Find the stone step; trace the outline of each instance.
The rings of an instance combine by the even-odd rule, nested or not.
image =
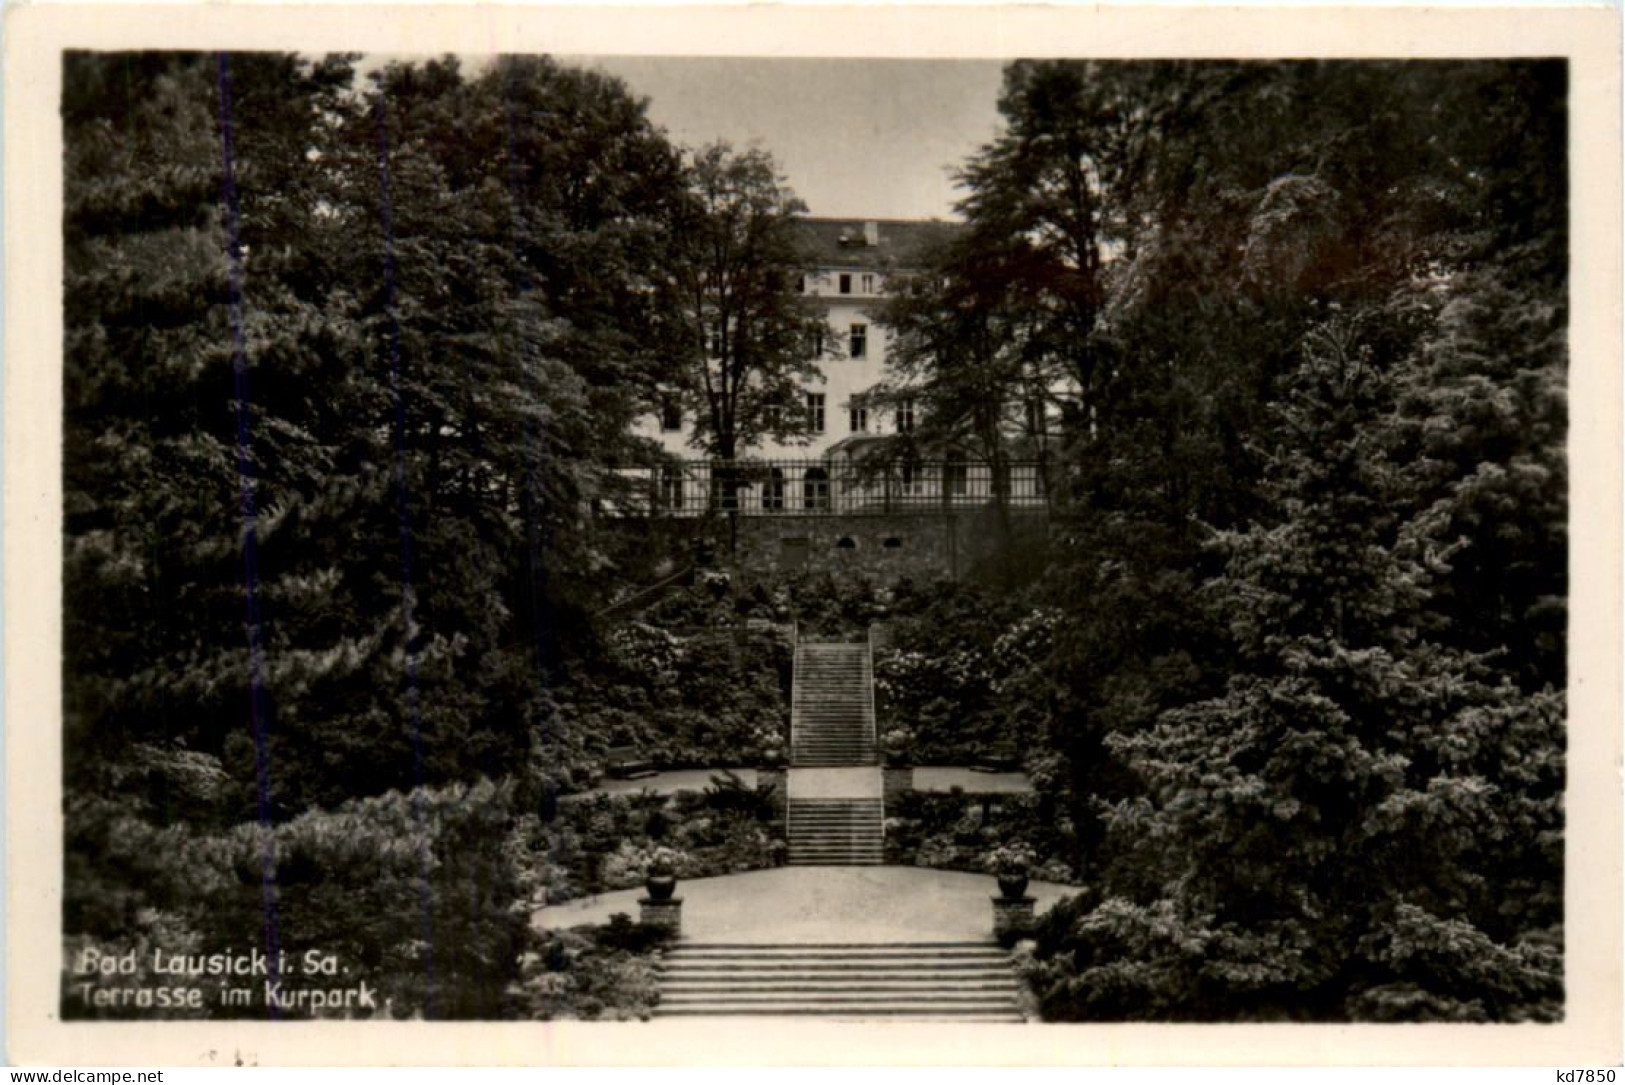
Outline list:
[[[702,960],[795,960],[861,962],[899,957],[908,960],[983,960],[999,963],[1007,962],[1009,955],[994,945],[984,945],[979,942],[786,942],[782,944],[750,944],[746,942],[702,942],[692,945],[677,944],[667,950],[663,963]]]
[[[791,827],[796,839],[839,839],[844,840],[859,837],[869,837],[879,841],[882,835],[882,826],[874,819],[860,822],[856,821],[835,823],[794,823]]]
[[[1000,996],[978,993],[951,995],[933,991],[921,991],[902,994],[891,992],[835,992],[823,993],[797,992],[787,998],[787,992],[706,993],[662,995],[661,1004],[675,1008],[684,1005],[699,1005],[714,1006],[721,1004],[740,1006],[782,1005],[788,1002],[803,1006],[882,1007],[900,1005],[928,1006],[934,1008],[973,1007],[983,1012],[993,1012],[1001,1008],[1004,1001]]]
[[[950,958],[912,961],[905,958],[895,959],[836,961],[799,961],[793,958],[763,958],[754,960],[727,960],[720,963],[664,961],[661,971],[663,978],[697,979],[702,978],[757,976],[772,978],[796,975],[833,981],[854,976],[871,976],[877,979],[892,979],[925,976],[980,979],[988,976],[1014,981],[1006,959],[996,961],[980,958],[960,960]]]
[[[664,1010],[655,1008],[654,1017],[703,1016],[720,1018],[743,1017],[764,1017],[817,1016],[840,1020],[864,1021],[883,1018],[925,1023],[933,1022],[1019,1024],[1025,1021],[1018,1015],[997,1015],[975,1011],[960,1013],[905,1007],[866,1010],[860,1013],[852,1010],[803,1008],[792,1003],[780,1006],[743,1008],[726,1004],[707,1006],[684,1006]]]
[[[792,798],[791,803],[794,808],[808,810],[818,808],[857,807],[869,807],[878,808],[882,801],[878,796],[853,796],[851,797],[814,797]]]
[[[881,810],[877,805],[857,810],[839,811],[807,811],[790,814],[789,824],[815,827],[820,825],[840,827],[849,827],[855,825],[871,825],[879,830]]]
[[[1019,1022],[1018,985],[1005,952],[980,941],[811,944],[773,943],[685,943],[672,948],[658,966],[661,995],[655,1016],[793,1016]]]
[[[995,956],[1002,960],[1008,959],[1007,953],[990,942],[974,941],[939,941],[914,942],[900,941],[872,942],[792,942],[770,943],[746,942],[681,942],[667,951],[666,957],[699,952],[748,950],[753,951],[791,951],[814,955],[821,955],[837,951],[894,953],[900,950],[938,951],[963,949],[968,951],[979,950]]]
[[[837,834],[845,836],[857,833],[872,832],[877,839],[880,835],[882,827],[876,817],[858,820],[807,822],[792,822],[791,827],[798,835]]]
[[[872,845],[860,842],[832,844],[809,844],[803,841],[793,843],[791,859],[809,861],[817,859],[861,859],[866,862],[883,854],[883,847],[877,842]]]

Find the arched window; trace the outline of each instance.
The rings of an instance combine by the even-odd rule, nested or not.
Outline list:
[[[898,549],[902,548],[902,540],[898,537],[893,536],[885,538],[882,545],[886,549]]]
[[[805,508],[811,510],[828,510],[830,502],[830,492],[828,474],[822,467],[809,467],[803,475],[803,503]]]
[[[836,542],[836,547],[840,549],[855,550],[857,545],[854,539],[850,537],[842,537]]]

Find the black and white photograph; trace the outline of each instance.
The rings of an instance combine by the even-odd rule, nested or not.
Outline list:
[[[1006,1039],[1088,1024],[1562,1026],[1574,1014],[1574,813],[1573,574],[1575,396],[1574,66],[1567,55],[991,56],[706,55],[439,46],[413,48],[65,48],[59,51],[60,269],[57,670],[55,1020],[87,1026],[341,1022],[359,1039],[383,1022],[615,1023],[609,1045],[682,1028],[789,1029],[801,1023],[936,1027]]]

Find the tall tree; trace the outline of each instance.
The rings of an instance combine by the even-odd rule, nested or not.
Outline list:
[[[794,217],[806,207],[783,183],[769,154],[756,148],[738,152],[719,142],[693,152],[687,167],[687,197],[672,216],[666,259],[656,283],[670,317],[663,340],[679,363],[671,391],[694,416],[693,444],[718,459],[733,460],[763,440],[793,441],[811,433],[802,398],[808,385],[821,379],[817,361],[824,338],[823,320],[799,290],[803,275],[813,270]]]
[[[1091,427],[1067,447],[1065,546],[1051,585],[1068,614],[1056,631],[1054,739],[1071,756],[1073,805],[1108,899],[1043,950],[1065,948],[1050,1007],[1060,1016],[1548,1018],[1559,1004],[1562,717],[1563,465],[1564,167],[1561,65],[1519,64],[1178,64],[1149,66],[1134,114],[1144,119],[1110,218],[1125,224],[1094,335],[1102,359]]]
[[[70,54],[64,62],[65,177],[64,668],[66,765],[72,785],[93,788],[106,774],[150,784],[144,796],[170,818],[185,812],[189,792],[149,757],[153,772],[125,773],[133,743],[189,758],[218,759],[233,736],[248,745],[247,792],[273,759],[271,705],[297,700],[314,677],[345,663],[352,646],[331,636],[309,657],[302,637],[279,643],[277,634],[321,619],[331,568],[318,550],[287,564],[272,552],[282,539],[298,536],[290,515],[311,483],[331,471],[335,428],[355,404],[349,366],[358,336],[342,305],[329,305],[310,274],[321,248],[298,240],[320,230],[321,170],[305,152],[324,141],[351,75],[347,59],[311,62],[287,55]],[[277,796],[263,793],[248,806],[275,809]]]
[[[1152,1015],[1475,1020],[1550,1019],[1561,993],[1561,877],[1562,705],[1554,690],[1529,697],[1486,657],[1452,647],[1434,595],[1458,549],[1449,510],[1423,500],[1431,465],[1407,454],[1397,411],[1397,366],[1340,317],[1313,332],[1280,410],[1283,435],[1266,486],[1272,518],[1214,539],[1227,567],[1199,593],[1233,641],[1233,671],[1221,696],[1169,710],[1145,733],[1115,735],[1110,742],[1144,780],[1151,801],[1120,804],[1111,819],[1125,837],[1159,842],[1137,859],[1162,877],[1167,920],[1205,950],[1176,985],[1141,990]],[[1103,927],[1093,935],[1094,967],[1120,968],[1123,944]]]
[[[132,740],[182,748],[222,762],[237,783],[231,817],[266,807],[277,818],[352,795],[504,772],[524,759],[550,668],[592,599],[598,557],[587,505],[617,483],[612,467],[639,448],[628,432],[656,382],[650,269],[679,187],[676,156],[619,83],[537,58],[502,61],[470,82],[453,61],[387,67],[371,92],[356,90],[349,62],[256,54],[226,58],[168,55],[70,57],[63,101],[67,141],[66,575],[69,750],[111,770]],[[242,634],[248,593],[257,653]]]
[[[990,468],[994,503],[1006,540],[1009,535],[1009,464],[1030,404],[1047,408],[1055,381],[1026,349],[1026,334],[1041,303],[1001,246],[989,253],[977,234],[952,237],[925,255],[921,269],[893,278],[880,319],[894,334],[885,380],[866,397],[876,405],[907,398],[915,402],[919,420],[913,429],[890,439],[892,457],[916,457],[918,448],[968,449]]]

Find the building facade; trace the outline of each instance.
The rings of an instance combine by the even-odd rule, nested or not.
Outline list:
[[[894,398],[883,406],[867,400],[867,394],[886,379],[892,338],[878,319],[890,281],[920,269],[928,249],[950,238],[958,225],[934,220],[870,220],[809,217],[799,220],[817,262],[800,283],[801,292],[821,307],[828,344],[818,365],[821,379],[809,380],[800,394],[812,431],[808,440],[786,443],[765,441],[741,450],[738,464],[711,461],[692,445],[693,420],[673,407],[640,423],[640,434],[654,439],[674,460],[654,468],[629,468],[622,473],[635,481],[634,496],[622,499],[622,511],[684,517],[731,513],[770,517],[907,515],[956,513],[990,506],[1001,493],[1008,508],[1039,509],[1048,505],[1043,458],[1024,455],[1003,464],[997,479],[992,466],[952,447],[938,447],[917,458],[888,464],[885,457],[869,457],[889,436],[912,431],[921,420],[920,407],[908,398]],[[1015,437],[1024,432],[1021,420],[1012,420]]]
[[[803,405],[812,423],[811,439],[803,443],[767,442],[744,451],[752,459],[821,461],[834,447],[855,437],[888,435],[912,428],[917,416],[909,401],[882,410],[865,402],[863,394],[884,379],[890,338],[876,318],[889,278],[917,268],[924,249],[953,232],[955,225],[941,221],[805,218],[801,220],[810,247],[816,254],[816,269],[803,277],[800,290],[823,308],[830,347],[819,364],[823,380],[809,382],[803,390]],[[644,420],[639,432],[658,441],[666,452],[685,459],[700,455],[691,445],[692,419],[670,408],[662,416]]]

